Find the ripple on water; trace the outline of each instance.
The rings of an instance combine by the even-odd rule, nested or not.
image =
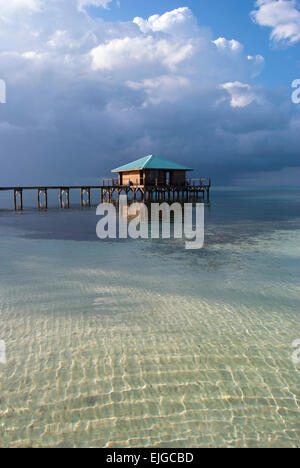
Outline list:
[[[12,276],[6,275],[0,285],[1,337],[7,344],[7,365],[0,365],[0,440],[3,447],[219,447],[300,446],[300,376],[291,359],[291,342],[300,336],[299,319],[299,288],[293,270],[288,282],[285,274],[291,249],[285,244],[284,258],[274,258],[270,244],[260,247],[265,251],[256,257],[257,273],[254,267],[254,246],[238,253],[239,247],[230,247],[239,260],[238,275],[232,265],[204,273],[175,258],[157,261],[143,245],[139,253],[143,253],[143,263],[130,270],[131,247],[118,247],[122,265],[118,259],[106,268],[97,264],[96,243],[91,246],[83,243],[74,256],[68,257],[74,244],[42,241],[40,246],[26,242],[27,254],[21,258],[13,253],[18,250],[13,242],[7,244],[7,257],[0,269],[10,265]],[[103,256],[107,259],[112,252],[107,244]],[[269,274],[263,278],[263,271]]]

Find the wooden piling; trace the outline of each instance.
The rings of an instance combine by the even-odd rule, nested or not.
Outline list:
[[[23,189],[21,188],[17,188],[15,189],[14,190],[14,207],[15,211],[19,211],[17,210],[23,211]],[[18,205],[18,198],[19,196],[20,205]]]
[[[41,209],[47,209],[48,207],[48,195],[47,188],[39,188],[37,192],[38,196],[38,208]],[[41,201],[41,197],[42,193],[44,196],[44,202],[42,205]]]
[[[60,188],[59,194],[60,206],[62,208],[69,208],[70,206],[70,189],[68,188]],[[63,194],[67,195],[66,196],[66,206],[63,200]]]
[[[82,207],[87,206],[91,207],[91,191],[90,187],[82,187],[81,190],[81,205]],[[85,201],[85,197],[84,199],[85,194],[87,194],[87,201]],[[103,199],[103,195],[101,191],[101,200]]]

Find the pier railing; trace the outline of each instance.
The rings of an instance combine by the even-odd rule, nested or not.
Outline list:
[[[178,184],[174,183],[173,185],[168,179],[166,182],[160,182],[156,180],[152,182],[146,183],[142,180],[141,183],[136,183],[130,182],[125,185],[120,185],[118,179],[110,178],[104,178],[102,181],[102,187],[125,187],[129,186],[136,187],[150,186],[163,187],[167,187],[165,188],[172,187],[182,186],[193,187],[202,187],[211,186],[211,179],[202,177],[203,178],[192,178],[186,179],[184,183]]]
[[[189,186],[211,186],[211,179],[209,178],[193,178],[195,179],[189,178],[191,179],[186,179],[186,185]]]
[[[119,183],[118,179],[112,178],[108,179],[110,178],[105,178],[103,179],[102,180],[102,186],[107,187],[118,186],[119,184]]]

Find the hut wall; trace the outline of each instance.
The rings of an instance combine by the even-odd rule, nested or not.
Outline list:
[[[146,185],[155,185],[157,181],[158,186],[159,185],[162,184],[166,184],[166,171],[160,170],[152,170],[154,169],[146,171],[145,172],[145,180]]]
[[[186,172],[184,171],[172,171],[170,175],[170,181],[171,185],[183,185],[185,184],[186,176]]]
[[[141,179],[141,171],[133,171],[131,172],[126,172],[122,173],[122,185],[127,185],[130,183],[136,185],[136,184],[140,185]]]

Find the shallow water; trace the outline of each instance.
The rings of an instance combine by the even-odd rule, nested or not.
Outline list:
[[[0,444],[4,447],[293,447],[300,446],[300,369],[292,361],[292,342],[300,337],[300,293],[299,278],[300,256],[300,191],[292,190],[283,194],[273,190],[215,190],[210,206],[206,208],[206,245],[201,251],[187,251],[179,240],[111,242],[97,241],[95,234],[95,209],[50,210],[42,213],[31,209],[20,214],[0,211],[0,339],[6,342],[7,364],[0,364]]]

